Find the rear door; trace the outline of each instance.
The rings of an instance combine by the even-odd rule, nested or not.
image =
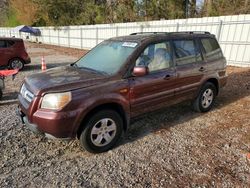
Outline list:
[[[130,97],[131,111],[131,115],[134,116],[163,107],[170,103],[174,96],[175,84],[176,76],[175,69],[173,65],[172,54],[171,46],[169,41],[165,41],[148,45],[145,49],[136,60],[136,66],[146,66],[149,68],[149,72],[147,75],[140,77],[132,77],[129,79],[130,85]]]
[[[198,41],[196,40],[192,37],[188,38],[178,39],[173,39],[174,55],[175,63],[177,75],[176,82],[177,87],[175,91],[176,100],[182,101],[187,99],[191,99],[198,94],[197,93],[197,92],[202,82],[202,79],[206,70],[205,69],[205,64],[202,56],[201,51],[198,45]]]

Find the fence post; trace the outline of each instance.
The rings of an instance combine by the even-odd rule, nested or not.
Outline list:
[[[140,25],[140,32],[143,32],[144,28],[144,26],[142,25]]]
[[[58,29],[58,33],[57,31],[58,39],[58,46],[60,46],[60,45],[59,32],[59,27]]]
[[[51,35],[50,28],[48,28],[49,34],[49,44],[51,44]]]
[[[68,47],[70,47],[70,27],[68,27]]]
[[[96,45],[97,45],[99,40],[98,39],[98,26],[96,29]]]
[[[83,49],[83,43],[82,38],[83,30],[84,29],[80,28],[80,35],[81,45],[81,49]]]
[[[179,23],[177,23],[176,26],[176,32],[180,31],[179,30]]]
[[[223,22],[221,19],[218,27],[217,35],[218,43],[220,40],[221,31]]]
[[[117,25],[116,27],[116,36],[117,38],[119,34],[118,33],[118,29],[119,29]]]

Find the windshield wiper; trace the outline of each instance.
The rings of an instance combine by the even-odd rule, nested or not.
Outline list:
[[[71,63],[70,66],[76,67],[80,67],[75,63]]]

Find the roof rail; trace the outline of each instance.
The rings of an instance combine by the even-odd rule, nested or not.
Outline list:
[[[179,32],[137,32],[129,34],[131,35],[136,35],[151,34],[211,34],[210,32],[204,31],[181,31]]]
[[[180,33],[189,34],[212,34],[210,32],[204,31],[182,31],[178,32],[171,32],[169,33],[176,34],[182,34]]]
[[[150,34],[168,34],[168,32],[136,32],[134,33],[129,34],[132,35],[137,35]]]

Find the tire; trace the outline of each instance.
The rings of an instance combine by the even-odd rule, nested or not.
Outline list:
[[[0,89],[0,101],[2,98],[3,93],[1,87]]]
[[[121,137],[123,129],[123,122],[121,116],[116,112],[112,110],[102,110],[93,115],[90,119],[86,122],[85,127],[82,132],[80,138],[80,143],[83,148],[92,153],[99,153],[104,152],[112,148],[118,141]]]
[[[193,109],[198,112],[208,112],[212,107],[214,103],[215,98],[217,93],[217,90],[214,84],[210,82],[206,82],[201,89],[198,96],[197,97],[193,103]]]
[[[17,69],[22,70],[24,66],[24,64],[22,60],[18,58],[14,58],[10,60],[9,63],[9,68],[12,69]]]

